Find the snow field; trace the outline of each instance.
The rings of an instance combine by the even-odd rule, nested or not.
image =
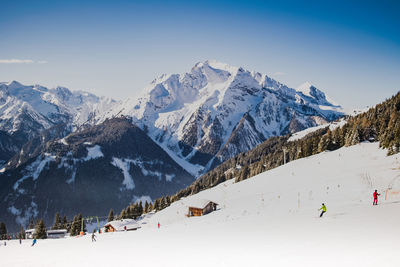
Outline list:
[[[400,197],[395,192],[400,191],[400,155],[386,156],[386,151],[379,149],[377,143],[364,143],[359,145],[323,153],[292,162],[239,183],[228,181],[213,188],[174,203],[169,207],[155,214],[149,214],[141,222],[142,229],[134,232],[110,233],[98,235],[98,242],[92,243],[89,235],[78,238],[67,238],[60,240],[39,240],[35,248],[26,242],[21,245],[15,240],[0,248],[1,265],[8,266],[121,266],[129,265],[150,266],[346,266],[399,266],[400,212]],[[209,199],[219,204],[218,210],[203,217],[186,218],[187,204],[195,198]],[[372,206],[372,193],[375,188],[381,193],[378,206]],[[327,207],[327,213],[320,219],[318,209],[323,201]],[[159,221],[162,228],[156,229]],[[390,188],[386,198],[384,192]]]

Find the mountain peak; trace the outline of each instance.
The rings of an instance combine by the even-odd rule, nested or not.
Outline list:
[[[326,100],[326,96],[322,91],[318,89],[313,85],[309,82],[305,82],[297,88],[297,90],[307,96],[315,98],[317,100]]]
[[[318,103],[329,106],[334,106],[341,107],[338,104],[323,92],[317,88],[309,82],[305,82],[296,89],[296,90],[304,95],[315,99]]]
[[[15,80],[12,81],[7,84],[8,87],[16,88],[21,87],[23,87],[23,85],[17,81]]]
[[[238,67],[232,66],[226,63],[224,63],[220,61],[212,59],[210,59],[203,62],[197,62],[193,68],[193,69],[200,68],[208,67],[214,69],[222,70],[230,72],[235,72],[240,68]]]
[[[311,82],[307,81],[305,82],[296,88],[296,90],[302,93],[307,96],[313,96],[310,94],[311,88],[316,88]]]

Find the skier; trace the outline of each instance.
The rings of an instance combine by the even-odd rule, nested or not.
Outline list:
[[[20,237],[19,242],[20,245],[22,243],[22,239]]]
[[[34,238],[31,246],[33,247],[36,243],[37,242],[36,237],[35,240]]]
[[[327,209],[324,203],[322,203],[322,207],[318,210],[322,210],[321,214],[320,215],[321,218],[323,215],[327,210]]]
[[[160,223],[158,221],[158,228],[160,228]]]
[[[378,196],[380,196],[380,195],[377,191],[376,189],[373,194],[374,202],[373,200],[373,205],[378,205]]]
[[[96,238],[95,231],[93,231],[92,236],[92,242],[96,242]]]

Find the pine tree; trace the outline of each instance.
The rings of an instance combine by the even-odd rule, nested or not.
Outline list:
[[[143,214],[143,210],[142,203],[141,200],[138,204],[137,202],[133,207],[133,211],[132,209],[133,214],[133,218],[135,219],[139,217]]]
[[[200,192],[200,187],[199,183],[195,183],[194,187],[192,189],[191,194],[190,192],[191,195],[196,194]]]
[[[70,234],[71,236],[75,236],[79,234],[79,226],[78,217],[76,216],[74,216],[73,220],[70,227]]]
[[[34,222],[32,217],[29,222],[28,229],[34,229],[35,227]]]
[[[38,223],[35,228],[35,238],[40,239],[46,239],[47,237],[46,227],[42,218]]]
[[[18,235],[18,238],[21,239],[25,239],[26,237],[26,235],[24,227],[21,225],[20,227],[20,231]]]
[[[57,212],[55,216],[55,220],[54,224],[51,229],[53,230],[62,229],[61,218],[60,219],[60,214]]]
[[[160,210],[161,210],[167,207],[167,205],[166,198],[164,197],[161,198]]]
[[[7,231],[6,224],[4,222],[0,222],[0,239],[3,240],[7,239]]]
[[[67,216],[64,216],[63,219],[63,229],[67,229],[65,230],[69,231],[70,225],[68,223]]]
[[[119,216],[119,219],[125,219],[126,217],[126,210],[124,209],[123,208]]]
[[[82,230],[83,228],[83,232],[86,232],[87,231],[86,227],[86,223],[84,219],[83,218],[82,214],[80,213],[78,216],[78,232],[79,234]],[[82,225],[83,223],[83,227]]]
[[[130,204],[125,210],[125,215],[123,219],[133,218],[131,217],[133,217],[134,209],[134,204]]]
[[[149,211],[149,203],[146,201],[145,200],[144,213],[148,213]]]
[[[243,166],[239,173],[238,177],[236,178],[236,182],[242,181],[246,179],[250,176],[250,169],[248,165],[244,165],[246,166]]]
[[[152,212],[150,211],[154,210],[154,208],[153,203],[149,202],[148,206],[149,204],[148,211],[148,212]]]
[[[325,134],[320,140],[319,145],[318,143],[318,148],[317,152],[323,152],[327,150],[328,146],[328,138]]]
[[[107,221],[109,222],[114,220],[114,214],[113,209],[110,209],[108,216],[108,220]]]
[[[153,209],[156,211],[159,211],[159,204],[160,200],[158,199],[156,199],[153,205]]]

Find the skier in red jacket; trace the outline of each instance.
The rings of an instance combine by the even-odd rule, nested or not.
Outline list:
[[[378,205],[378,196],[380,196],[380,195],[377,191],[376,189],[375,192],[373,194],[374,199],[373,204],[374,205]]]

